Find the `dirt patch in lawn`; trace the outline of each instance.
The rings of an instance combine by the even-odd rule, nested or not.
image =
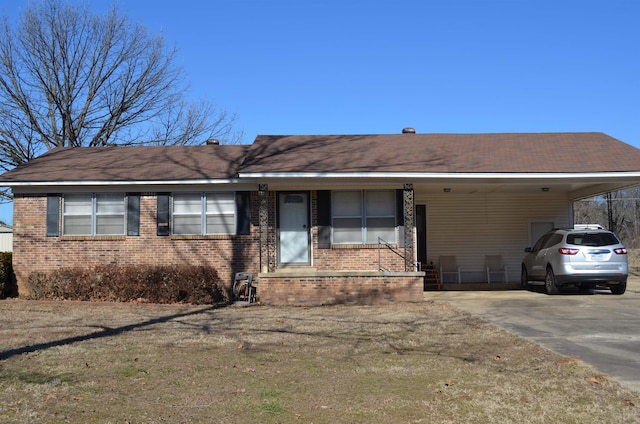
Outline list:
[[[440,302],[362,306],[300,307],[205,307],[129,304],[8,300],[0,302],[0,422],[147,423],[232,422],[397,423],[404,422],[545,423],[629,423],[640,422],[640,394],[625,388],[576,359],[562,357]]]

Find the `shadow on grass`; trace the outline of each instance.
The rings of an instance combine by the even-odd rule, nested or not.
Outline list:
[[[152,319],[142,322],[114,328],[104,328],[100,331],[84,335],[76,336],[53,341],[25,346],[0,352],[0,360],[5,360],[15,356],[27,353],[31,353],[55,347],[72,344],[89,340],[119,335],[126,332],[160,323],[165,323],[176,319],[198,314],[227,306],[226,304],[219,304],[187,312],[174,314],[162,317]]]

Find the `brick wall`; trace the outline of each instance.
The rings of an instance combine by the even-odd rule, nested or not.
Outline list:
[[[251,231],[249,235],[226,236],[192,236],[184,237],[156,235],[156,193],[142,193],[140,200],[140,236],[46,237],[46,195],[40,194],[29,195],[16,194],[14,198],[14,244],[13,263],[18,281],[19,294],[27,294],[29,290],[27,283],[28,276],[32,271],[47,272],[64,267],[91,266],[97,264],[156,265],[179,264],[210,265],[216,267],[221,278],[231,286],[235,272],[250,272],[257,276],[261,269],[260,262],[258,192],[251,194]],[[365,299],[390,299],[399,300],[413,296],[413,285],[417,283],[421,294],[423,285],[421,278],[418,282],[403,278],[390,280],[379,276],[340,280],[339,276],[319,281],[306,280],[302,286],[290,281],[271,279],[265,284],[260,283],[260,294],[276,303],[291,303],[283,293],[304,290],[309,292],[293,296],[303,304],[316,304],[342,302],[349,302],[361,296]],[[376,245],[333,246],[329,249],[318,249],[317,237],[316,194],[312,191],[312,237],[313,269],[321,271],[361,271],[362,275],[378,271],[378,254],[384,267],[393,272],[404,272],[404,260],[396,253],[387,249],[379,251]],[[275,244],[275,196],[270,192],[269,213],[270,244]],[[275,290],[275,294],[269,294],[269,290]]]
[[[404,271],[404,260],[396,253],[383,247],[379,252],[377,245],[358,246],[356,245],[334,246],[330,249],[318,249],[316,243],[313,256],[314,267],[320,270],[379,270],[379,259],[378,255],[380,254],[380,261],[385,269],[396,272],[400,272]],[[396,249],[399,253],[403,253],[401,249]]]
[[[78,267],[100,264],[154,265],[183,264],[210,265],[215,267],[223,281],[228,281],[231,286],[235,272],[245,271],[257,274],[259,270],[259,258],[256,198],[252,195],[252,215],[251,235],[192,237],[161,237],[156,235],[156,195],[143,193],[140,202],[140,236],[54,237],[46,237],[46,195],[14,195],[14,245],[13,264],[17,279],[20,294],[27,294],[29,290],[27,280],[29,273],[35,271],[49,272],[62,267]]]
[[[287,275],[270,274],[261,276],[258,288],[258,295],[262,303],[276,305],[316,305],[339,304],[364,304],[390,302],[417,302],[423,300],[423,278],[420,273],[391,273],[387,275],[361,272],[359,276],[353,273],[327,272],[319,272],[315,275],[295,276],[287,271]]]

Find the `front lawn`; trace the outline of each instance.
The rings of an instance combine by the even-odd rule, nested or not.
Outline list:
[[[178,423],[201,422],[232,423],[458,423],[462,422],[485,423],[629,423],[640,422],[640,394],[627,389],[574,358],[565,358],[439,302],[361,306],[333,306],[329,307],[201,306],[9,300],[0,301],[0,422],[15,423]]]

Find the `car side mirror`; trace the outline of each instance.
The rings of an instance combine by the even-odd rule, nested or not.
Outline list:
[[[528,253],[533,251],[531,247],[528,247],[524,249],[525,250],[523,251]]]

